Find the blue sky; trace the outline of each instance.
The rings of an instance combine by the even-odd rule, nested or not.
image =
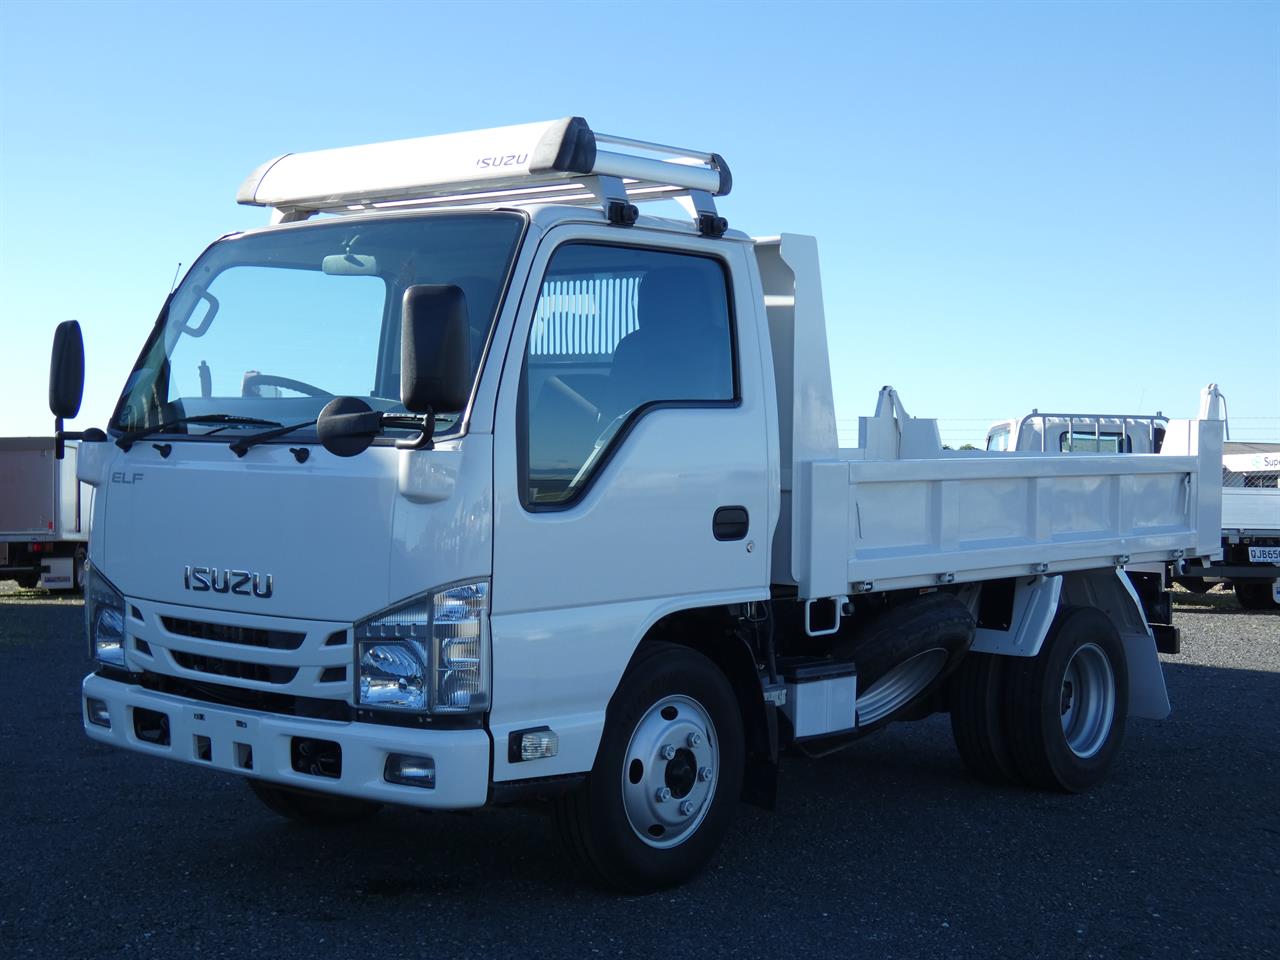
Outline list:
[[[599,130],[720,151],[733,167],[736,189],[720,206],[733,225],[761,236],[786,231],[819,236],[839,418],[870,412],[880,384],[895,384],[912,414],[938,417],[951,442],[981,438],[988,421],[1041,408],[1194,415],[1199,387],[1215,379],[1229,398],[1233,437],[1280,440],[1280,3],[777,4],[37,3],[9,0],[0,6],[0,360],[5,386],[0,435],[47,432],[47,352],[56,322],[75,317],[85,326],[89,368],[81,426],[102,425],[174,275],[216,236],[264,222],[264,211],[234,204],[236,186],[262,160],[283,153],[580,114]]]

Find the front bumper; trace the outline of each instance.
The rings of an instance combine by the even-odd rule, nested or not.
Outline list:
[[[85,732],[93,739],[129,750],[291,786],[374,801],[437,809],[459,809],[483,806],[488,800],[491,744],[488,732],[482,729],[450,730],[422,730],[363,723],[300,718],[210,704],[147,690],[142,687],[93,674],[83,680],[81,704]],[[291,750],[293,738],[311,738],[335,742],[341,746],[341,774],[336,778],[297,772],[293,767]],[[436,768],[434,789],[386,783],[383,776],[387,755],[393,753],[432,757]],[[135,732],[134,711],[140,709],[163,714],[168,718],[169,744],[161,745],[140,739]],[[107,705],[111,722],[110,728],[90,722],[86,699],[98,699]]]

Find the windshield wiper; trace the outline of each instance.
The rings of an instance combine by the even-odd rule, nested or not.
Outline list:
[[[180,418],[151,427],[143,428],[122,434],[115,442],[122,449],[127,451],[139,440],[159,433],[168,432],[180,426],[188,424],[212,424],[258,426],[281,426],[278,422],[259,418],[217,413],[219,414],[196,415]]]
[[[285,435],[299,429],[313,425],[318,421],[314,420],[288,425],[275,425],[276,429],[268,430],[248,436],[239,438],[229,444],[230,449],[239,457],[245,456],[249,449],[256,445]]]
[[[238,438],[229,444],[230,449],[239,457],[243,457],[254,446],[286,435],[296,430],[315,425],[319,421],[314,420],[288,425],[279,425],[274,429]],[[423,429],[423,418],[415,415],[406,415],[369,411],[355,416],[376,418],[376,429],[371,427],[371,432],[382,433],[386,428],[401,429]],[[458,414],[434,414],[434,421],[456,419]]]

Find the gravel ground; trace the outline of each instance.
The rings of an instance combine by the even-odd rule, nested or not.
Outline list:
[[[0,801],[6,814],[0,882],[0,957],[355,956],[370,958],[477,956],[800,956],[1032,958],[1259,957],[1280,955],[1280,615],[1241,612],[1227,595],[1176,596],[1185,653],[1164,659],[1174,715],[1163,723],[1131,720],[1122,757],[1109,783],[1087,796],[1069,797],[982,786],[965,775],[943,717],[897,726],[825,761],[787,760],[776,815],[746,808],[710,871],[684,888],[643,898],[616,898],[582,886],[559,851],[548,822],[536,812],[512,810],[430,815],[398,810],[338,833],[294,827],[268,813],[235,778],[100,747],[80,732],[77,685],[86,671],[79,602],[12,590],[0,585],[0,633],[4,702],[0,715]]]

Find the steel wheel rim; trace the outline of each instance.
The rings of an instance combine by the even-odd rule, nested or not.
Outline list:
[[[944,648],[934,648],[922,652],[897,665],[858,696],[856,710],[858,723],[864,725],[876,722],[907,703],[925,689],[941,672],[950,656]]]
[[[655,702],[641,717],[628,743],[620,775],[624,812],[635,835],[649,847],[664,849],[678,846],[694,833],[706,817],[714,799],[719,773],[718,739],[709,713],[699,702],[685,695],[672,695]]]
[[[1068,747],[1078,758],[1087,759],[1097,754],[1108,738],[1114,719],[1116,703],[1116,685],[1114,673],[1109,659],[1101,647],[1093,643],[1086,643],[1077,649],[1068,662],[1063,677],[1060,696],[1060,710],[1062,729]]]

